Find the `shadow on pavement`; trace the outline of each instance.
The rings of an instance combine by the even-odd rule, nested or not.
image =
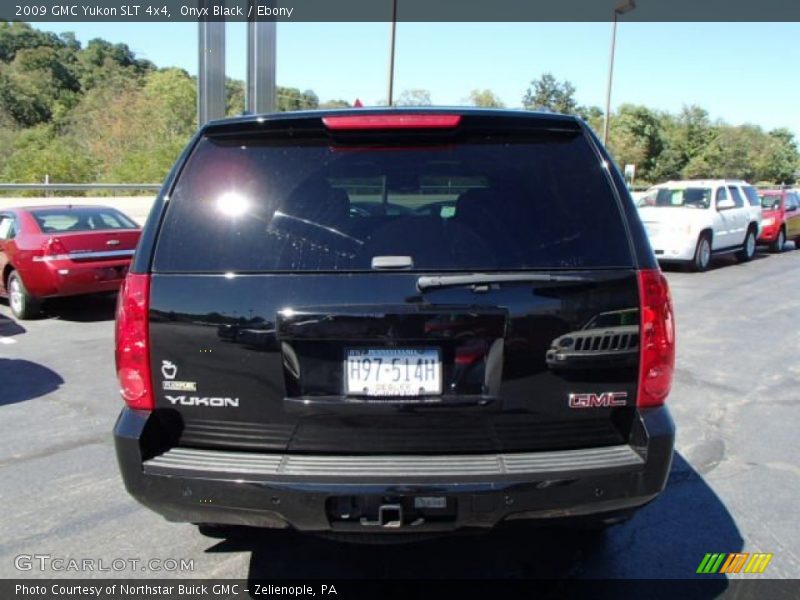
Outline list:
[[[10,337],[22,334],[26,332],[26,329],[20,325],[17,321],[9,317],[0,314],[0,337]]]
[[[213,553],[252,551],[249,573],[249,579],[347,579],[351,578],[434,579],[603,578],[693,578],[705,552],[735,552],[741,550],[743,542],[735,523],[725,506],[692,467],[676,452],[667,490],[657,500],[641,510],[628,522],[601,532],[543,526],[517,525],[496,530],[487,534],[450,536],[422,542],[390,545],[348,544],[282,530],[248,530],[244,535],[240,529],[236,538],[222,541],[206,550]],[[723,576],[703,575],[714,583],[704,587],[710,599],[724,591],[728,580]]]
[[[729,267],[741,266],[745,266],[749,263],[743,263],[737,260],[733,254],[713,255],[706,273]],[[665,263],[659,263],[662,270],[666,272],[689,272],[698,275],[702,275],[702,272],[696,272],[692,271],[688,264],[663,262]],[[750,262],[753,262],[769,258],[771,254],[765,249],[759,247]],[[785,251],[793,250],[793,244],[786,243]]]
[[[115,316],[116,302],[116,294],[105,294],[101,295],[95,295],[55,298],[47,301],[43,307],[44,317],[53,317],[63,321],[82,322],[86,323],[113,320]]]
[[[8,405],[37,398],[56,390],[64,383],[63,379],[55,372],[37,363],[26,360],[0,358],[0,406]]]

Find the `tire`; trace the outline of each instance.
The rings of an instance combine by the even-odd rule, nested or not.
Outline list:
[[[702,272],[708,270],[711,260],[711,245],[710,236],[706,233],[704,233],[699,236],[694,256],[691,265],[692,270],[696,272]]]
[[[782,252],[786,241],[786,237],[785,232],[783,228],[781,228],[778,233],[775,240],[770,245],[770,251],[774,253],[778,253]]]
[[[30,295],[27,291],[21,278],[16,271],[12,271],[9,275],[6,285],[8,296],[9,305],[13,314],[17,319],[24,320],[35,318],[39,314],[40,308],[39,301]]]
[[[736,258],[741,262],[749,262],[755,256],[756,242],[756,236],[752,227],[748,229],[741,251],[736,253]]]

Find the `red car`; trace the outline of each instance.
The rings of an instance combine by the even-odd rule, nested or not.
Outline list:
[[[787,239],[794,240],[796,247],[800,248],[800,195],[792,190],[764,190],[759,192],[762,208],[762,224],[761,233],[758,239],[759,243],[770,245],[770,250],[774,252],[781,252]]]
[[[37,315],[41,301],[45,298],[117,291],[123,281],[140,235],[140,228],[133,220],[112,207],[71,205],[0,209],[0,295],[8,298],[11,310],[17,318],[28,319]]]

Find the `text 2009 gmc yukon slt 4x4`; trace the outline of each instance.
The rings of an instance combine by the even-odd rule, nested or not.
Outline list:
[[[582,121],[566,116],[507,110],[364,110],[293,113],[212,122],[202,128],[176,164],[152,210],[119,299],[116,336],[118,376],[126,405],[115,427],[116,449],[126,488],[137,500],[171,520],[207,524],[241,524],[337,534],[429,532],[489,528],[506,520],[580,516],[611,523],[653,499],[664,487],[673,454],[674,428],[664,402],[671,385],[674,362],[674,325],[670,295],[624,183],[599,141]],[[571,335],[602,315],[627,315],[581,338],[580,358],[558,369],[558,354],[573,355]]]

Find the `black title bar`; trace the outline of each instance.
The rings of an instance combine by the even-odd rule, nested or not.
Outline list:
[[[618,0],[273,0],[1,0],[0,5],[0,20],[39,22],[86,22],[99,21],[134,22],[256,21],[303,22],[387,22],[392,20],[394,1],[396,1],[396,20],[403,22],[593,22],[610,21],[617,17],[626,21],[655,22],[662,21],[707,22],[758,22],[800,21],[800,3],[793,0],[637,0],[633,9],[628,2]]]

